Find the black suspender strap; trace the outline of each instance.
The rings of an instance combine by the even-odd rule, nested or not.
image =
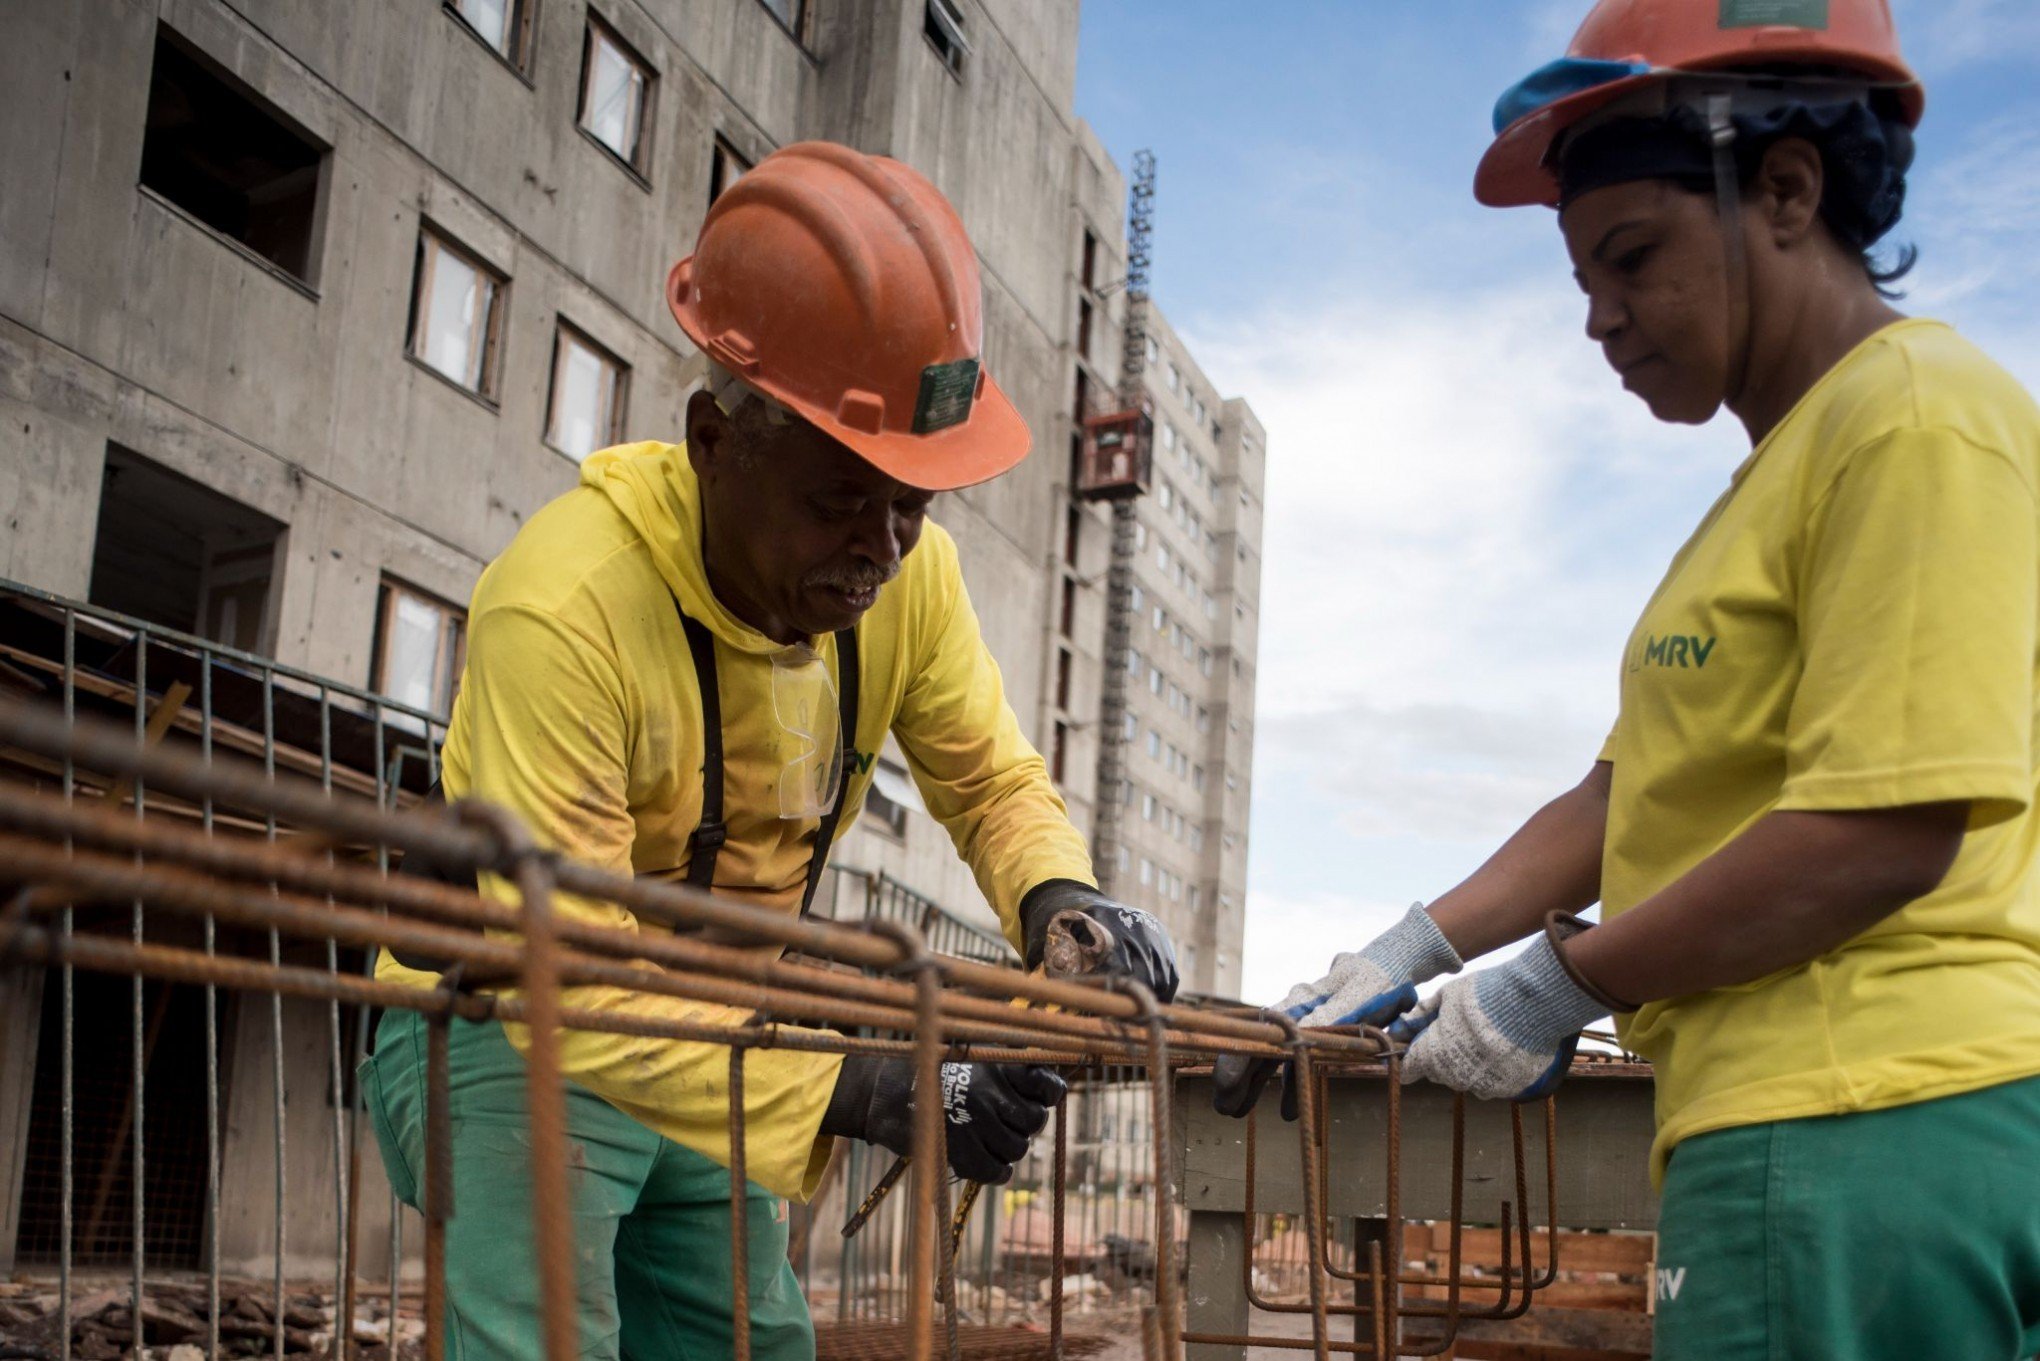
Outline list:
[[[854,627],[835,632],[839,696],[841,768],[835,800],[821,819],[816,834],[801,906],[801,916],[807,916],[818,889],[831,845],[839,825],[854,769],[859,702],[860,665],[857,638]]]
[[[689,840],[688,884],[704,890],[712,888],[717,861],[727,835],[724,808],[725,785],[719,687],[713,636],[707,628],[681,611],[680,618],[692,658],[701,699],[703,753],[701,819]]]
[[[688,883],[696,888],[713,889],[718,855],[728,836],[724,812],[725,781],[719,683],[713,636],[705,626],[681,611],[680,615],[701,694],[703,756],[701,820],[689,839]],[[805,916],[817,892],[830,848],[837,831],[852,777],[859,707],[859,653],[855,628],[837,631],[836,641],[841,767],[835,799],[816,830],[801,908]]]

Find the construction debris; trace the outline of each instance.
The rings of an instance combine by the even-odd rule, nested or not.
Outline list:
[[[217,1331],[219,1357],[246,1358],[278,1355],[276,1298],[271,1284],[237,1280],[220,1281],[217,1313],[208,1282],[152,1279],[146,1283],[141,1312],[144,1354],[153,1361],[194,1361],[207,1355]],[[10,1361],[54,1361],[61,1356],[61,1297],[53,1283],[0,1286],[0,1357]],[[79,1361],[116,1361],[134,1354],[134,1327],[129,1284],[98,1286],[71,1298],[69,1355]],[[332,1356],[336,1312],[330,1292],[295,1288],[284,1295],[282,1314],[282,1357],[323,1358]],[[391,1361],[389,1311],[384,1300],[372,1298],[356,1303],[351,1355],[361,1361]],[[398,1317],[396,1361],[413,1361],[424,1356],[422,1319],[413,1314]]]

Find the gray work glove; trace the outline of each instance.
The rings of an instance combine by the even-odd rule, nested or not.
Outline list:
[[[1417,1004],[1417,986],[1443,973],[1455,973],[1463,966],[1460,957],[1420,903],[1414,905],[1397,924],[1356,953],[1339,953],[1323,978],[1294,986],[1276,1008],[1302,1026],[1385,1025]],[[1277,1059],[1222,1056],[1215,1065],[1214,1108],[1221,1114],[1242,1118],[1252,1110],[1276,1068],[1288,1066]],[[1284,1118],[1295,1119],[1294,1093],[1285,1089]]]
[[[1063,1101],[1068,1088],[1056,1071],[1043,1066],[947,1062],[941,1065],[940,1099],[944,1108],[948,1165],[956,1175],[975,1182],[1001,1185],[1011,1179],[1014,1165],[1025,1155],[1033,1136],[1045,1126],[1049,1111]],[[905,1156],[912,1152],[914,1104],[921,1096],[914,1089],[913,1063],[910,1059],[853,1055],[846,1057],[820,1127],[823,1134],[861,1139]]]
[[[1390,1037],[1409,1043],[1401,1074],[1404,1083],[1427,1079],[1477,1097],[1529,1101],[1548,1095],[1563,1079],[1577,1050],[1581,1028],[1610,1013],[1608,1006],[1585,993],[1566,972],[1549,937],[1541,937],[1514,959],[1448,983],[1417,1011],[1390,1026]]]
[[[1089,970],[1101,975],[1128,977],[1145,985],[1162,1004],[1174,1000],[1180,982],[1175,952],[1165,929],[1154,915],[1142,909],[1118,903],[1092,887],[1070,879],[1049,880],[1028,891],[1019,907],[1028,970],[1042,967],[1050,921],[1063,911],[1077,912],[1102,929],[1107,939],[1101,956]]]

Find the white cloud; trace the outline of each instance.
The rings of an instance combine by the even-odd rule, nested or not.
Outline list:
[[[1911,64],[1932,87],[1932,78],[1970,65],[1988,62],[2028,62],[2040,57],[2040,8],[2030,0],[1899,0],[1894,7],[1901,42]]]
[[[1663,428],[1620,388],[1579,328],[1579,308],[1554,249],[1556,283],[1431,296],[1372,281],[1327,287],[1315,314],[1265,315],[1220,331],[1194,327],[1194,352],[1250,399],[1270,434],[1258,708],[1262,797],[1273,779],[1308,784],[1324,814],[1321,845],[1386,834],[1473,841],[1497,837],[1586,769],[1612,715],[1621,643],[1662,567],[1739,457],[1738,431]]]
[[[1244,946],[1242,997],[1259,1005],[1277,1000],[1295,983],[1321,976],[1333,955],[1341,950],[1356,949],[1400,919],[1410,905],[1362,901],[1327,892],[1294,897],[1250,891],[1247,907],[1247,931]]]

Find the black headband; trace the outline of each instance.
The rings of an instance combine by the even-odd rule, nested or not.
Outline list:
[[[1905,176],[1915,156],[1911,129],[1895,117],[1883,116],[1863,103],[1791,105],[1764,114],[1735,116],[1732,149],[1739,179],[1749,178],[1772,143],[1785,136],[1803,137],[1819,148],[1826,177],[1820,213],[1844,246],[1863,251],[1883,237],[1900,220],[1905,194]],[[1713,182],[1712,145],[1705,118],[1695,109],[1679,105],[1661,116],[1617,119],[1585,130],[1560,144],[1558,170],[1561,206],[1592,190],[1641,179],[1669,179],[1703,191]]]

